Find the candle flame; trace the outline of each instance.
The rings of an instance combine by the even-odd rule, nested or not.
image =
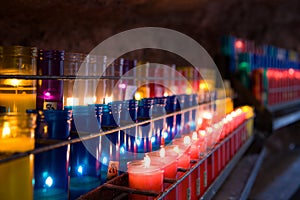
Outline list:
[[[160,157],[163,158],[165,157],[166,151],[165,153],[165,148],[162,147],[160,151]]]
[[[79,105],[79,99],[77,98],[70,97],[68,98],[67,99],[67,106],[72,106]]]
[[[137,100],[141,100],[142,98],[142,94],[140,92],[136,92],[135,95],[135,99]]]
[[[242,113],[242,109],[240,107],[239,110],[238,108],[236,112],[238,116],[239,115]]]
[[[212,119],[212,114],[209,112],[204,112],[203,114],[203,118],[208,119]]]
[[[199,133],[201,136],[205,136],[206,135],[206,131],[204,130],[200,130]]]
[[[191,140],[189,136],[185,136],[184,139],[184,144],[186,145],[190,145],[191,144]]]
[[[197,134],[197,132],[195,130],[192,135],[192,140],[197,140],[198,139]]]
[[[10,136],[11,132],[11,130],[9,126],[9,122],[4,122],[3,127],[2,134],[2,138],[5,138]]]
[[[106,96],[104,100],[105,102],[105,104],[111,103],[113,101],[111,96]]]
[[[210,127],[207,127],[206,129],[208,134],[212,133],[213,131],[214,130]]]
[[[197,122],[199,126],[201,123],[202,125],[203,119],[202,118],[198,118]]]
[[[175,152],[179,154],[179,150],[178,146],[175,146],[173,149]]]
[[[13,86],[17,86],[20,85],[21,80],[15,79],[7,79],[8,84]]]
[[[150,166],[151,160],[149,156],[147,154],[144,158],[144,166],[145,168],[149,168]]]

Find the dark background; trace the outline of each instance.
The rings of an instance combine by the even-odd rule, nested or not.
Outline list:
[[[58,0],[10,0],[0,2],[0,45],[9,45],[16,44],[48,49],[62,49],[67,51],[87,53],[102,41],[115,34],[132,28],[150,26],[156,26],[174,29],[186,34],[199,42],[213,56],[218,52],[220,35],[229,34],[263,43],[271,44],[276,46],[300,51],[300,0],[199,0],[75,0],[68,0],[64,1]]]

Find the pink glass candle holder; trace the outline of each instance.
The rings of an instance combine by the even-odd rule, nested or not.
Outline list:
[[[148,190],[158,192],[162,192],[163,190],[163,186],[164,170],[162,170],[163,163],[155,161],[151,161],[151,159],[147,156],[142,160],[137,160],[131,161],[127,163],[129,182],[129,187],[136,189],[143,190]],[[151,199],[151,197],[149,197],[133,194],[135,195],[130,195],[130,199],[139,200],[144,200]]]

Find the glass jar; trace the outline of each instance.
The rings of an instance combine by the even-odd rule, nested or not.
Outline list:
[[[36,80],[14,79],[0,79],[0,106],[5,107],[7,112],[21,112],[25,113],[25,109],[35,109],[36,99]],[[37,51],[36,47],[12,46],[5,47],[0,47],[0,75],[36,75],[36,63]]]
[[[63,80],[49,80],[45,79],[43,80],[38,80],[37,93],[37,102],[36,108],[39,110],[62,110],[63,106]],[[37,67],[38,71],[38,75],[53,76],[59,76],[63,75],[64,61],[64,51],[54,50],[39,50],[38,55]]]
[[[0,142],[0,152],[25,152],[34,149],[34,131],[36,124],[36,114],[16,113],[0,113],[0,135],[1,133]]]
[[[64,75],[67,76],[76,76],[79,69],[84,62],[86,56],[85,54],[77,53],[70,53],[66,52],[65,54],[64,67]],[[64,106],[74,106],[79,105],[79,98],[77,98],[73,97],[73,89],[75,80],[74,79],[64,80],[64,93],[63,102]]]

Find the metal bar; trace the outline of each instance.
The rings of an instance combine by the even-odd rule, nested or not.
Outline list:
[[[267,148],[263,147],[257,160],[254,167],[253,168],[251,173],[243,190],[239,199],[242,200],[247,200],[249,194],[253,185],[259,170],[264,158],[266,154],[266,149]]]
[[[107,183],[104,183],[103,186],[105,189],[114,190],[118,191],[123,192],[134,194],[139,194],[149,196],[154,196],[154,197],[159,195],[159,193],[154,191],[142,190],[135,189],[123,186],[120,186]]]
[[[123,76],[117,77],[119,76],[115,76],[91,75],[76,75],[78,76],[72,75],[51,76],[43,75],[0,75],[0,79],[18,79],[35,80],[39,80],[37,79],[44,80],[65,80],[84,79],[107,79],[116,80],[120,79],[125,80],[170,80],[199,80],[199,79],[184,77],[169,77],[171,78],[165,77],[141,77],[127,76]]]
[[[293,123],[300,120],[300,111],[297,111],[290,114],[286,115],[285,115],[281,117],[275,118],[273,122],[273,127],[272,125],[273,131],[274,131],[278,129]]]
[[[296,100],[288,102],[278,104],[278,105],[267,106],[267,109],[272,112],[273,112],[284,109],[284,108],[291,107],[297,105],[299,105],[300,103],[300,101],[299,100]]]

